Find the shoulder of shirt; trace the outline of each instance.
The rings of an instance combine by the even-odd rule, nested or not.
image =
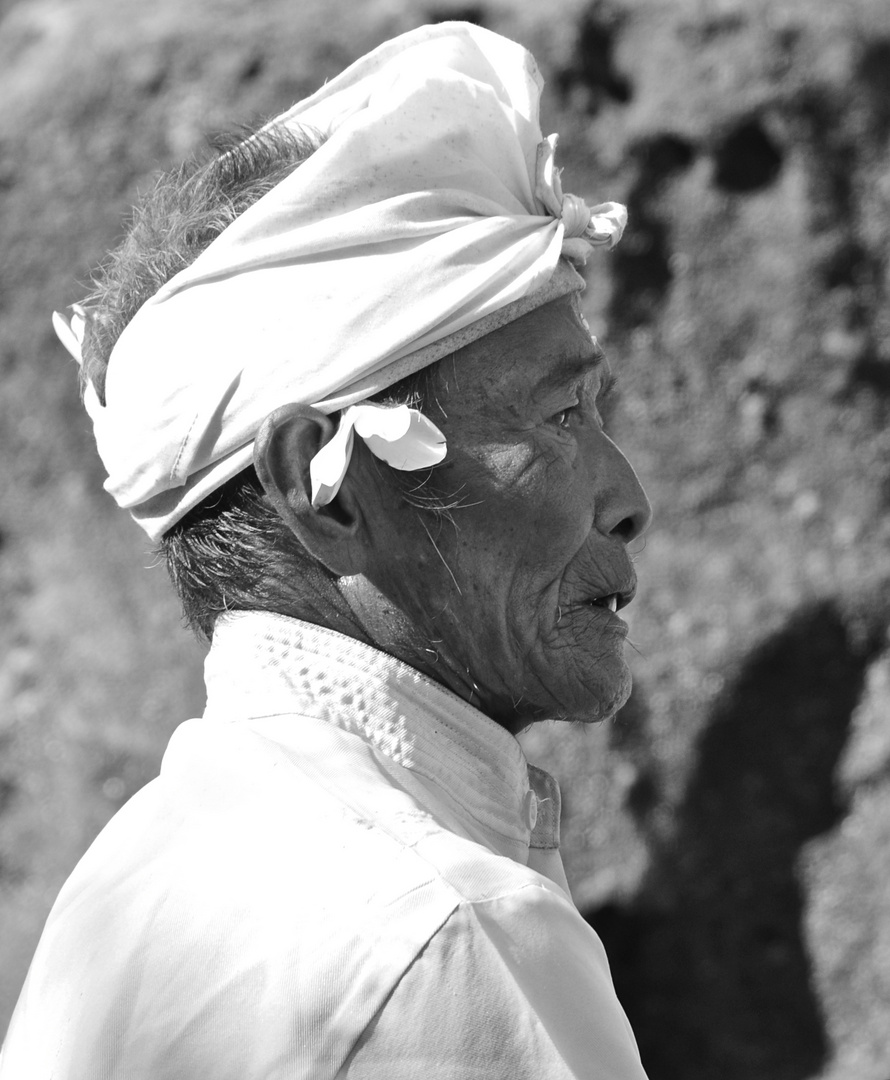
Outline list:
[[[214,1043],[240,1054],[237,1032],[251,1024],[264,1024],[270,1046],[299,1032],[322,1032],[318,1060],[340,1061],[410,966],[446,925],[481,934],[492,919],[527,925],[550,909],[572,907],[562,890],[528,868],[443,827],[390,780],[373,753],[332,726],[310,721],[299,728],[299,752],[259,736],[246,725],[200,721],[184,724],[172,741],[159,776],[125,805],[99,836],[62,889],[34,959],[19,1030],[40,1044],[49,1029],[59,1054],[73,1032],[100,1023],[126,1044],[132,1032],[151,1029],[159,1012],[191,1031],[212,1025]],[[335,1000],[347,1022],[331,1025],[329,1014]],[[240,1018],[230,1033],[221,1022],[229,1014]],[[453,919],[476,910],[485,917]],[[262,1005],[275,1000],[272,1013]]]
[[[232,918],[274,920],[281,913],[289,926],[295,924],[288,912],[300,911],[307,920],[323,909],[329,917],[350,919],[357,909],[367,918],[391,919],[399,907],[428,908],[433,923],[458,907],[531,890],[552,893],[555,900],[566,896],[561,889],[536,872],[446,828],[383,775],[379,763],[365,745],[330,725],[297,717],[299,752],[265,739],[246,725],[192,720],[178,729],[166,753],[160,777],[136,795],[107,826],[67,884],[62,896],[88,888],[100,906],[125,904],[121,894],[135,878],[156,897],[162,911],[179,921],[193,917],[205,926]]]

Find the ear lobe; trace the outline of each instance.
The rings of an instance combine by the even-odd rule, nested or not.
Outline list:
[[[317,508],[311,505],[310,462],[315,455],[334,435],[337,427],[328,416],[309,406],[292,403],[280,407],[266,417],[255,440],[254,466],[263,488],[279,514],[306,550],[338,577],[361,573],[360,508],[351,494],[351,485],[344,483],[335,498],[327,505]]]

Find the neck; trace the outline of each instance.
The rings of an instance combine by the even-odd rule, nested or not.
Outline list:
[[[486,713],[478,688],[470,672],[462,668],[449,653],[444,643],[414,624],[397,606],[390,601],[364,576],[358,575],[326,582],[323,595],[318,595],[317,590],[295,597],[282,596],[268,606],[269,610],[321,626],[357,640],[396,658],[448,689],[472,706]],[[514,735],[522,725],[514,725],[499,717],[492,717]]]

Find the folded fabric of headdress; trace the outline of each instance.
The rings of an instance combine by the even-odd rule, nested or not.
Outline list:
[[[563,196],[554,163],[555,137],[543,140],[537,115],[542,82],[531,54],[503,37],[469,24],[447,23],[415,30],[381,46],[271,123],[319,131],[325,140],[312,155],[219,235],[200,256],[140,308],[117,342],[108,364],[104,406],[89,387],[85,398],[108,477],[106,488],[154,539],[252,460],[253,440],[267,413],[287,402],[310,404],[328,413],[350,406],[544,302],[584,286],[562,256],[582,262],[591,246],[617,243],[625,223],[624,208],[610,202],[590,209],[580,198]]]

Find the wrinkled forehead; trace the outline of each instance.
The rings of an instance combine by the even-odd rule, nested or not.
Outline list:
[[[608,366],[602,348],[592,336],[580,308],[577,295],[572,293],[543,305],[459,350],[441,364],[440,387],[448,405],[439,397],[443,407],[464,416],[478,413],[483,418],[493,410],[513,412],[534,406],[592,376],[608,375]]]

